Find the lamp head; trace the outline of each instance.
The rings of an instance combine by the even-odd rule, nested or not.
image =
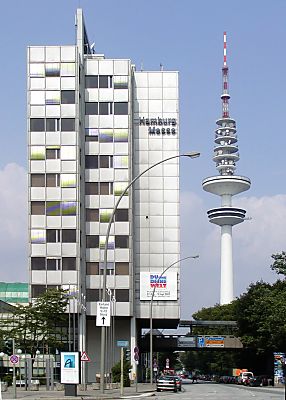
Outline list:
[[[191,151],[193,152],[188,152],[183,154],[183,156],[186,156],[190,158],[195,158],[199,157],[201,153],[196,151]]]

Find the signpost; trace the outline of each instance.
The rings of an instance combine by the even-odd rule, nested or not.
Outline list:
[[[97,302],[97,309],[96,322],[96,326],[110,326],[110,302]]]

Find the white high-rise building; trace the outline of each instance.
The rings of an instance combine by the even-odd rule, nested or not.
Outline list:
[[[76,15],[76,44],[69,46],[32,46],[28,48],[28,134],[29,176],[29,263],[30,299],[35,298],[48,288],[70,287],[79,301],[72,301],[70,311],[78,315],[75,349],[86,351],[93,362],[88,365],[88,380],[92,382],[100,364],[100,328],[96,326],[97,303],[102,297],[103,250],[108,221],[118,197],[134,177],[154,163],[179,153],[178,73],[166,71],[137,71],[129,59],[107,59],[90,48],[82,12],[79,8]],[[156,167],[139,179],[123,198],[116,213],[108,245],[107,284],[108,292],[107,299],[113,300],[113,325],[109,330],[113,359],[118,359],[120,349],[113,345],[120,339],[128,340],[132,352],[142,328],[149,326],[150,300],[153,284],[164,269],[180,258],[179,225],[179,162],[177,158]],[[179,263],[169,270],[156,290],[153,311],[154,327],[175,327],[179,319]],[[86,299],[86,316],[80,305]]]

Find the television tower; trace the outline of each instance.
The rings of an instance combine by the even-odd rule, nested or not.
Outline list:
[[[221,206],[207,211],[209,221],[221,227],[221,277],[220,304],[227,304],[234,300],[233,289],[233,268],[232,245],[232,227],[244,221],[246,210],[232,206],[232,198],[233,196],[249,189],[251,184],[250,179],[246,177],[235,175],[236,163],[239,159],[236,130],[236,123],[234,119],[230,118],[229,111],[229,102],[230,96],[228,92],[228,77],[226,32],[224,32],[224,48],[222,74],[222,93],[221,97],[222,103],[222,117],[216,121],[217,126],[215,132],[215,143],[213,160],[220,175],[206,178],[202,183],[203,189],[206,191],[221,197]]]

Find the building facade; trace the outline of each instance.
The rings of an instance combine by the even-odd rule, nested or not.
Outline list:
[[[100,329],[96,325],[97,302],[102,299],[103,257],[108,222],[116,202],[132,179],[156,162],[179,154],[178,73],[166,71],[137,71],[129,59],[107,59],[102,55],[94,53],[89,44],[81,9],[76,13],[76,44],[69,46],[33,46],[28,48],[28,100],[29,208],[29,275],[30,299],[34,298],[48,288],[61,287],[72,289],[76,294],[70,311],[79,315],[78,332],[78,349],[87,351],[91,359],[96,359],[95,365],[89,367],[88,380],[92,379],[99,366]],[[135,182],[122,199],[117,209],[108,242],[107,259],[107,298],[112,304],[112,327],[110,331],[110,343],[120,339],[128,339],[132,351],[142,328],[149,326],[151,292],[156,284],[153,312],[155,327],[175,327],[179,317],[179,264],[175,265],[158,283],[158,278],[164,269],[180,258],[179,231],[179,161],[175,158],[152,169]],[[118,358],[119,352],[115,345],[110,363]]]

